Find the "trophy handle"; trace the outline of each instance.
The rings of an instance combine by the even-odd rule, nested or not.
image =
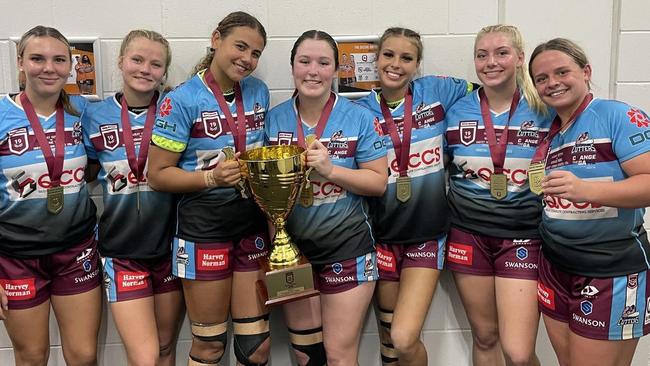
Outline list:
[[[313,167],[309,167],[306,171],[304,175],[304,186],[308,186],[311,182],[310,181],[310,175],[314,168]]]

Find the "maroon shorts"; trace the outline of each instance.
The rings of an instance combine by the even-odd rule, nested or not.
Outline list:
[[[366,282],[376,281],[378,278],[376,253],[372,252],[357,257],[330,264],[326,264],[312,265],[314,278],[314,287],[322,293],[327,294],[334,294],[344,292],[354,288]]]
[[[34,307],[46,301],[53,295],[59,296],[80,294],[92,290],[101,284],[101,280],[96,242],[94,235],[81,243],[56,253],[28,259],[20,259],[0,255],[0,283],[8,297],[10,309],[25,309]]]
[[[428,241],[418,244],[405,245],[391,244],[376,244],[377,256],[377,263],[380,280],[395,281],[399,281],[400,276],[402,269],[411,267],[416,268],[424,268],[442,270],[444,265],[445,253],[445,243],[446,235],[434,240]]]
[[[456,272],[482,276],[493,276],[509,278],[536,280],[538,276],[538,263],[541,241],[534,239],[506,239],[470,233],[452,227],[447,240],[447,268]]]
[[[650,332],[650,283],[647,278],[648,271],[639,272],[616,277],[602,278],[592,278],[575,275],[559,270],[550,263],[541,255],[539,267],[538,294],[539,307],[543,314],[561,322],[567,323],[572,332],[584,337],[602,340],[620,340],[638,338]]]
[[[181,290],[181,284],[179,279],[171,273],[171,263],[170,256],[163,257],[149,260],[139,259],[140,260],[102,257],[102,261],[104,273],[104,285],[109,303],[117,302],[149,297],[158,294]]]
[[[261,268],[260,260],[265,260],[268,254],[269,240],[267,232],[246,236],[237,241],[217,242],[193,242],[175,237],[173,243],[172,273],[179,278],[195,280],[221,280],[232,276],[233,271],[241,272],[256,271]]]

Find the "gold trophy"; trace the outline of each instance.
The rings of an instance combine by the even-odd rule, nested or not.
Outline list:
[[[239,158],[242,175],[245,179],[247,188],[258,205],[275,226],[276,232],[272,242],[272,248],[268,262],[264,264],[267,268],[264,282],[265,286],[258,286],[262,293],[263,297],[267,299],[266,305],[279,304],[311,296],[317,295],[318,291],[314,289],[311,264],[301,255],[285,229],[286,219],[295,205],[304,183],[305,175],[304,148],[294,145],[278,145],[252,149],[242,153]]]

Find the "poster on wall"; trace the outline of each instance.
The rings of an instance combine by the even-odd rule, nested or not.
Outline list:
[[[353,98],[359,98],[365,96],[374,88],[379,87],[379,79],[375,61],[376,61],[377,46],[378,36],[341,36],[339,37],[334,37],[337,42],[339,50],[339,62],[338,81],[335,85],[335,90],[346,97]]]
[[[66,82],[64,89],[69,95],[81,95],[93,99],[100,99],[102,95],[101,70],[99,48],[99,40],[96,38],[89,38],[69,38],[71,54],[71,70]],[[19,73],[17,66],[15,69],[15,77],[12,89],[15,91],[23,90],[25,83],[25,77],[24,73]],[[12,58],[17,64],[17,47],[19,40],[18,38],[11,38],[16,44],[16,54]]]

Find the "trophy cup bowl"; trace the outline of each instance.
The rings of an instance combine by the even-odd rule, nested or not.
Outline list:
[[[304,148],[294,145],[278,145],[257,148],[245,151],[239,158],[241,172],[248,190],[257,204],[276,228],[276,233],[272,242],[272,248],[268,262],[264,264],[267,269],[265,279],[265,290],[266,305],[282,303],[318,294],[314,287],[311,266],[300,253],[285,229],[286,219],[291,212],[298,199],[305,177]]]

